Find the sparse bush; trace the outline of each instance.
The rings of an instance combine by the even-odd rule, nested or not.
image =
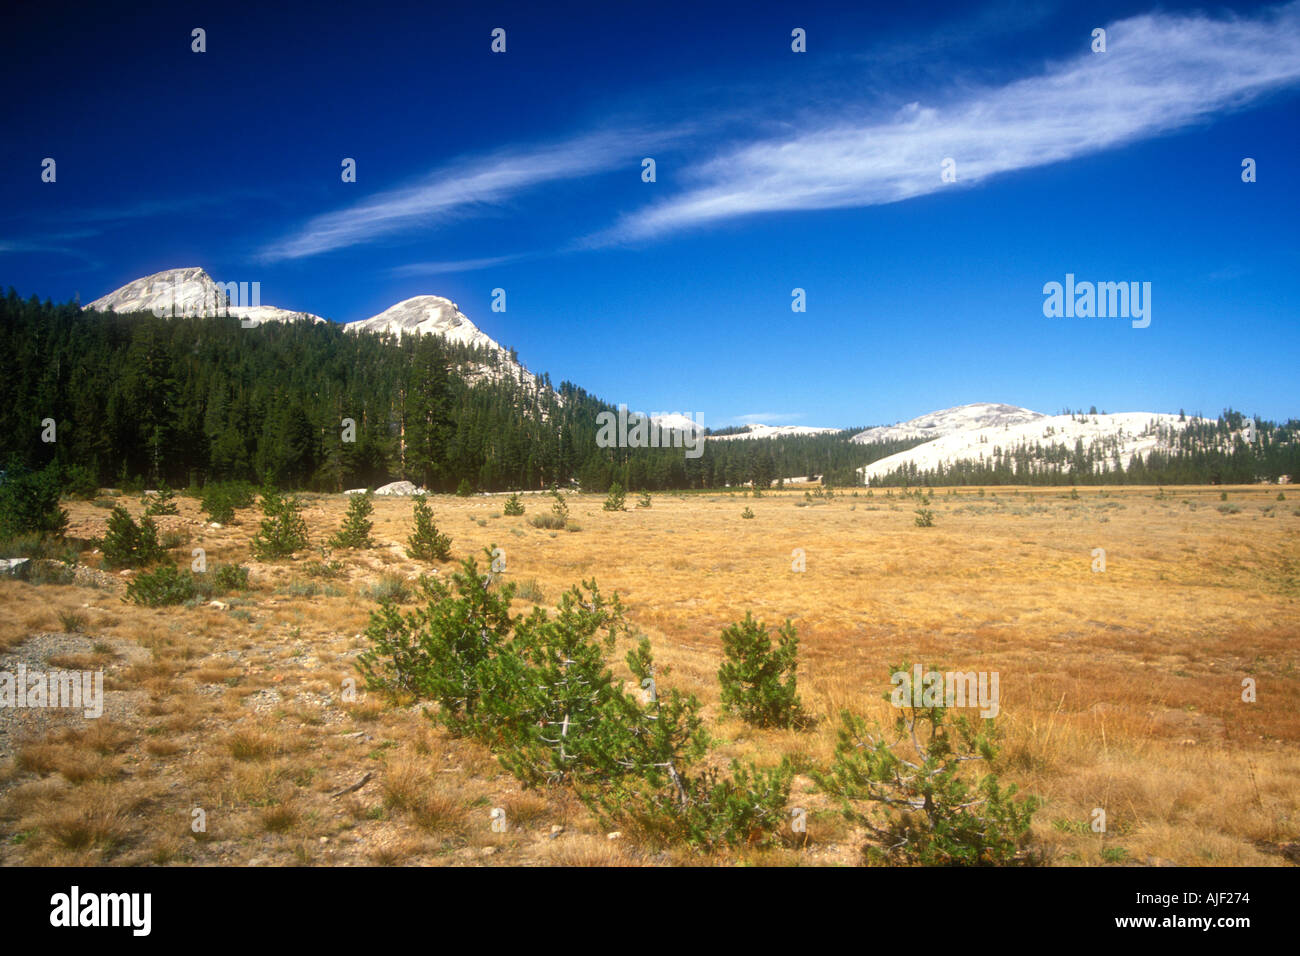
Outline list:
[[[540,529],[559,530],[566,527],[566,519],[558,516],[552,513],[533,515],[529,520],[531,525]]]
[[[751,519],[755,517],[754,512],[747,506],[742,513],[741,517],[744,519]]]
[[[15,577],[33,585],[68,585],[74,583],[75,579],[74,565],[71,563],[41,558],[33,558],[14,571]]]
[[[83,633],[88,622],[86,616],[77,610],[59,611],[59,619],[65,633]]]
[[[652,500],[650,494],[647,492],[642,492],[638,499],[636,507],[639,508],[650,508],[652,505]]]
[[[262,491],[261,508],[264,516],[258,532],[252,540],[252,550],[255,556],[262,560],[273,560],[289,556],[307,547],[308,542],[306,521],[301,514],[301,504],[296,497],[269,488]]]
[[[424,495],[415,495],[413,509],[415,529],[408,539],[407,555],[413,559],[429,561],[447,561],[450,557],[451,540],[448,536],[439,532],[433,519],[432,510]]]
[[[249,586],[249,573],[247,568],[238,564],[223,564],[216,567],[212,573],[212,580],[216,593],[222,594],[237,591],[246,591]]]
[[[514,493],[509,496],[506,501],[504,507],[504,516],[519,516],[525,513],[524,505],[518,493]]]
[[[126,594],[127,599],[135,603],[153,607],[181,604],[197,596],[197,590],[194,578],[188,571],[181,571],[173,564],[163,564],[152,570],[139,573],[128,584]]]
[[[981,760],[991,765],[996,757],[994,721],[986,719],[978,730],[966,716],[952,717],[945,707],[907,705],[899,708],[892,744],[878,726],[870,730],[863,719],[844,710],[834,760],[829,772],[812,774],[819,787],[840,801],[845,817],[871,834],[864,853],[870,862],[930,865],[993,865],[1020,862],[1032,816],[1041,803],[1032,796],[1016,802],[1016,786],[1002,787],[992,771],[973,781],[962,771],[967,763]],[[909,682],[897,689],[904,701],[913,700]],[[891,674],[911,675],[911,666],[905,663],[891,669]]]
[[[370,534],[373,524],[369,517],[373,512],[373,493],[368,490],[362,494],[350,495],[348,510],[341,528],[329,541],[331,547],[343,549],[366,549],[375,546]]]
[[[745,618],[722,631],[724,661],[717,673],[723,706],[754,726],[788,728],[802,724],[804,716],[797,690],[796,670],[799,640],[790,619],[778,630],[775,646],[766,627],[747,613]]]
[[[603,511],[622,511],[626,510],[625,503],[626,494],[620,483],[614,482],[611,486],[603,506]]]
[[[191,541],[191,534],[187,531],[167,531],[160,534],[160,541],[161,547],[165,550],[171,550],[185,546]]]
[[[328,553],[323,552],[321,560],[308,563],[303,568],[303,572],[311,577],[330,578],[340,577],[344,572],[344,567],[341,562],[329,559]]]
[[[156,525],[151,517],[143,516],[138,526],[124,507],[119,505],[114,507],[109,516],[106,533],[99,543],[103,556],[103,566],[110,569],[139,567],[162,560],[165,556],[165,550],[159,542]]]
[[[52,464],[36,473],[20,468],[10,468],[0,481],[0,536],[9,537],[27,534],[44,534],[63,536],[67,525],[67,512],[59,506],[60,490],[60,477],[57,467]]]
[[[367,596],[378,602],[404,603],[412,596],[410,581],[402,575],[393,573],[384,573],[366,589]]]
[[[517,584],[516,596],[522,599],[530,601],[536,604],[542,603],[545,599],[544,592],[536,578],[530,578]]]

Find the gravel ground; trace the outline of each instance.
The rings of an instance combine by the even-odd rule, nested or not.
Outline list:
[[[104,689],[103,712],[100,718],[86,718],[83,709],[65,709],[50,707],[30,707],[0,706],[0,760],[8,759],[27,741],[39,739],[57,727],[83,727],[92,719],[123,720],[148,696],[144,691],[119,691]],[[16,674],[19,665],[24,665],[29,676],[58,669],[48,663],[50,658],[68,654],[89,654],[100,641],[78,634],[45,632],[34,634],[21,644],[0,655],[0,672]],[[105,669],[105,684],[114,670],[148,654],[143,649],[116,641],[106,641],[118,655]]]

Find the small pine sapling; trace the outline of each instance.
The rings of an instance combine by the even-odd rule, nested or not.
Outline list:
[[[415,529],[408,539],[407,555],[414,559],[428,561],[447,561],[451,554],[451,539],[446,535],[441,533],[434,522],[432,510],[424,495],[415,495],[413,509]]]
[[[366,549],[374,547],[374,543],[370,536],[373,524],[370,518],[373,512],[373,493],[367,489],[365,493],[350,495],[348,510],[341,528],[329,541],[330,547],[342,549]]]

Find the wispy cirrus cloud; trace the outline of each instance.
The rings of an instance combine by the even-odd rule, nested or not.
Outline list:
[[[430,226],[485,205],[497,204],[517,194],[557,180],[572,179],[612,169],[619,164],[638,163],[647,142],[663,143],[675,134],[622,130],[610,130],[586,134],[557,144],[520,148],[467,159],[435,171],[411,185],[382,192],[343,209],[314,217],[291,234],[263,248],[261,258],[268,261],[300,259]]]
[[[806,132],[736,145],[682,173],[694,186],[624,217],[610,229],[585,240],[590,247],[653,238],[689,228],[756,213],[868,206],[895,202],[952,187],[940,178],[940,162],[953,157],[959,184],[975,184],[997,175],[1071,159],[1181,129],[1300,82],[1300,2],[1293,2],[1247,18],[1149,14],[1108,24],[1106,53],[1085,52],[1049,66],[1039,74],[1000,86],[964,90],[938,106],[913,103],[891,115],[866,121],[831,119]]]
[[[399,278],[418,276],[428,276],[475,271],[517,261],[527,258],[532,254],[523,253],[481,258],[448,261],[418,262],[395,267],[388,271],[391,276]]]

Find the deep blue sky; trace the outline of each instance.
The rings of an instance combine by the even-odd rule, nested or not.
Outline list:
[[[1103,4],[857,5],[655,3],[643,4],[314,4],[135,8],[47,3],[13,16],[1,31],[0,284],[30,295],[87,302],[147,273],[197,264],[222,281],[261,281],[263,303],[350,321],[422,292],[445,295],[532,368],[639,410],[696,412],[712,427],[747,421],[843,426],[891,422],[954,404],[997,400],[1054,413],[1065,407],[1216,413],[1228,406],[1276,420],[1300,415],[1295,386],[1300,360],[1300,6]],[[1070,272],[1082,280],[1152,282],[1152,320],[1044,318],[1042,285]],[[1092,28],[1107,27],[1107,53],[1090,52]],[[939,161],[956,159],[958,183],[941,183]],[[507,53],[490,53],[492,28],[507,29]],[[358,182],[340,182],[342,158],[357,159]],[[57,159],[57,183],[40,182],[42,158]],[[207,30],[207,53],[191,53],[191,28]],[[807,290],[808,313],[791,313],[792,288]],[[808,53],[790,51],[792,28],[807,30]],[[1258,183],[1241,182],[1242,158],[1258,161]],[[658,182],[640,181],[644,156],[657,159]],[[508,312],[489,310],[493,287],[507,290]]]

